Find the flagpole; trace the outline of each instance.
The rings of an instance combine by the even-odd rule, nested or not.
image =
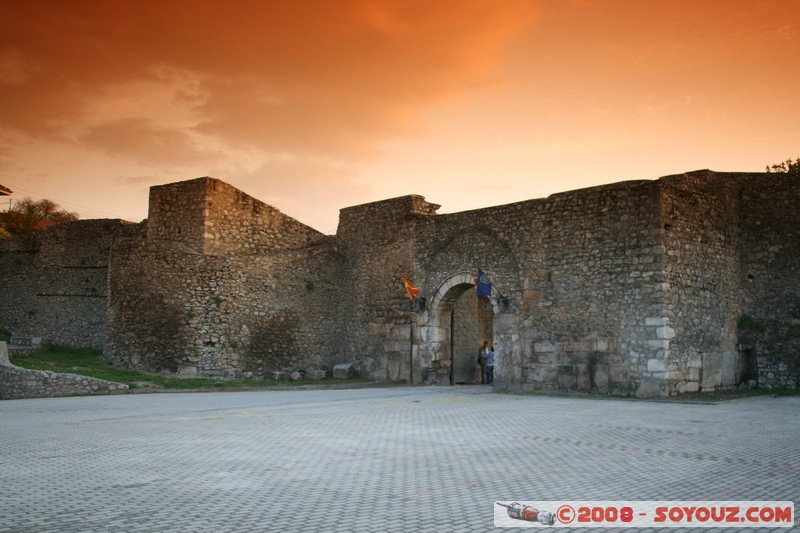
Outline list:
[[[409,385],[413,386],[413,361],[414,331],[414,314],[412,309],[410,328],[410,352],[409,358],[410,362],[409,373]]]
[[[402,273],[399,280],[404,287],[410,299],[410,308],[409,325],[410,329],[409,340],[409,384],[413,386],[413,358],[414,336],[413,334],[415,322],[415,315],[414,302],[417,295],[420,291],[420,289],[413,286],[410,280]]]
[[[413,338],[414,316],[414,299],[410,299],[410,320],[409,324],[410,328],[410,335],[409,358],[409,385],[413,385]]]

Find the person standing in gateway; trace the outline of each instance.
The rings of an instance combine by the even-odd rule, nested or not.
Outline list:
[[[479,376],[479,380],[481,384],[486,384],[486,362],[488,354],[491,350],[489,346],[488,341],[484,341],[483,345],[479,351],[478,361],[479,369],[478,367]]]
[[[494,360],[495,354],[493,345],[486,354],[485,364],[486,372],[485,370],[486,378],[486,384],[491,385],[493,384],[493,378]]]

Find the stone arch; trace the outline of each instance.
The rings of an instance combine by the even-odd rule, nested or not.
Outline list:
[[[436,251],[430,258],[426,266],[431,273],[445,273],[452,272],[453,267],[458,268],[468,267],[481,268],[492,277],[492,293],[490,297],[494,315],[508,312],[509,300],[516,296],[520,302],[522,273],[519,261],[512,246],[501,236],[489,228],[481,226],[473,228],[460,228],[447,233],[436,245]],[[473,268],[469,270],[457,271],[439,284],[438,288],[430,299],[432,304],[451,289],[453,284],[472,283],[472,276],[477,273]]]
[[[453,303],[463,292],[469,288],[464,286],[474,286],[475,282],[474,277],[476,273],[471,271],[463,271],[451,276],[441,283],[431,298],[429,308],[429,312],[433,315],[436,311],[440,311]],[[493,279],[492,293],[489,299],[491,303],[494,315],[497,315],[500,311],[498,297],[501,292]],[[453,287],[462,287],[461,291],[452,292]]]
[[[431,297],[427,309],[420,318],[420,326],[419,362],[422,372],[420,376],[422,381],[429,383],[449,384],[461,381],[454,378],[454,365],[458,363],[452,352],[453,335],[452,326],[452,315],[457,302],[464,294],[475,286],[473,272],[463,271],[450,276],[440,284]],[[491,295],[488,300],[491,306],[491,331],[494,336],[494,319],[501,311],[500,292],[494,284]],[[477,345],[473,355],[470,351],[470,357],[477,356]]]

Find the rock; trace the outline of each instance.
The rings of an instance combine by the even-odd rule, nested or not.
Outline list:
[[[297,381],[301,379],[302,379],[302,374],[298,371],[293,371],[289,376],[292,381]]]
[[[315,381],[323,379],[327,376],[325,370],[315,369],[308,369],[306,372],[306,378],[310,380]]]
[[[333,377],[337,379],[349,379],[355,376],[355,371],[353,363],[344,363],[333,366]]]
[[[0,341],[0,365],[10,366],[9,358],[8,354],[7,345],[5,341]]]

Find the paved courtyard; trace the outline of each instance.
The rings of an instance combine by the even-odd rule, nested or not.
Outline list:
[[[497,531],[493,521],[495,501],[566,500],[800,500],[800,397],[748,399],[713,405],[492,394],[487,387],[408,387],[371,389],[147,394],[6,401],[0,402],[0,532],[152,532],[175,531],[208,532],[313,531],[336,532]]]

